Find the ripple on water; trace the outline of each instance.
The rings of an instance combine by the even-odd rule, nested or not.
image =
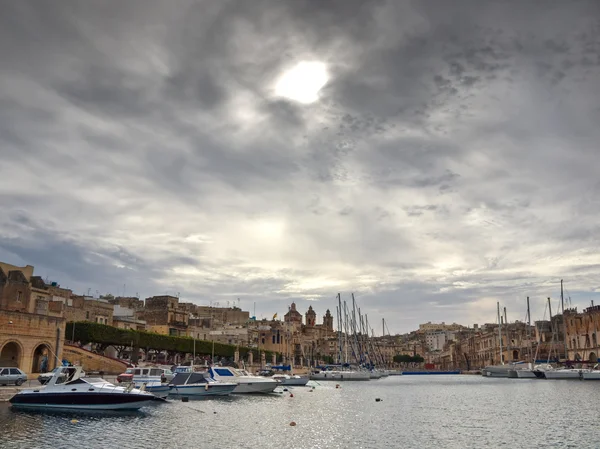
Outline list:
[[[449,448],[510,447],[532,443],[538,448],[596,448],[597,384],[591,382],[512,379],[486,379],[479,376],[407,376],[387,378],[369,382],[345,383],[337,390],[334,384],[324,383],[311,393],[308,388],[295,388],[282,395],[258,396],[236,396],[187,402],[175,401],[165,404],[156,404],[134,413],[38,413],[14,411],[0,403],[0,448],[70,448],[83,446],[87,448],[224,448],[385,448],[394,447]],[[289,425],[292,420],[298,424],[293,427]]]

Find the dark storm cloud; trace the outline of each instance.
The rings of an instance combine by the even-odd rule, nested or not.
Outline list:
[[[170,291],[198,301],[241,298],[247,309],[256,300],[261,315],[284,311],[293,299],[303,308],[313,303],[319,315],[331,307],[337,291],[355,290],[364,307],[389,318],[392,330],[414,328],[419,320],[491,320],[496,299],[518,310],[525,295],[554,296],[558,278],[566,277],[575,297],[583,297],[595,284],[593,267],[597,266],[598,165],[600,68],[600,14],[599,2],[355,1],[180,1],[172,2],[3,2],[0,14],[0,260],[34,264],[37,273],[58,276],[78,289],[109,290],[126,284],[146,295]],[[315,103],[304,105],[273,95],[273,85],[282,72],[301,60],[324,61],[331,77]]]

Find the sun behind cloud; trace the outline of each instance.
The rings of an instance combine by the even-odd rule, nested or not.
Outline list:
[[[325,64],[317,61],[301,61],[290,69],[283,73],[276,82],[275,89],[275,94],[303,104],[311,104],[319,99],[319,92],[325,85],[329,79],[329,76]]]

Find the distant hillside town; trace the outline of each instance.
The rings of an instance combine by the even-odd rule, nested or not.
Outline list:
[[[34,274],[34,266],[19,267],[0,261],[0,366],[16,366],[29,373],[36,373],[51,368],[68,353],[75,354],[69,345],[76,344],[66,332],[66,322],[91,322],[120,329],[142,331],[175,337],[184,337],[281,354],[293,365],[302,367],[337,362],[340,349],[340,335],[334,325],[334,316],[329,309],[323,310],[320,320],[312,305],[302,314],[292,302],[281,321],[275,312],[272,318],[259,320],[237,306],[224,307],[200,305],[167,294],[145,298],[105,295],[79,295],[55,282],[50,282]],[[424,362],[420,368],[446,370],[477,370],[485,366],[511,361],[553,358],[596,362],[598,351],[596,329],[600,327],[600,308],[592,306],[582,311],[568,309],[549,320],[532,323],[506,321],[506,315],[498,315],[499,323],[465,326],[459,324],[433,323],[420,324],[417,330],[403,335],[381,335],[373,337],[376,347],[386,365],[392,367],[403,363],[402,355],[421,356]],[[115,358],[132,358],[131,351],[110,347],[100,348],[103,356]],[[179,364],[185,360],[168,360]]]

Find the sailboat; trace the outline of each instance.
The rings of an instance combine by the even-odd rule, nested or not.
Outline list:
[[[348,351],[351,350],[356,363],[360,366],[360,361],[362,357],[362,351],[358,351],[358,337],[355,331],[348,342],[349,328],[349,320],[346,302],[344,300],[344,307],[342,308],[341,296],[338,292],[338,306],[336,306],[338,326],[338,364],[328,365],[312,372],[310,376],[310,380],[333,381],[366,381],[370,380],[370,375],[369,371],[358,369],[353,369],[350,364]],[[352,324],[356,327],[356,321]],[[351,343],[354,339],[354,344]]]
[[[539,378],[533,370],[533,362],[529,362],[524,368],[518,369],[513,369],[509,370],[508,377],[511,378]],[[531,360],[531,336],[529,333],[531,325],[531,321],[530,304],[529,297],[527,297],[527,336],[528,352],[528,356]],[[532,360],[536,360],[540,344],[539,340],[536,349],[535,355]]]

